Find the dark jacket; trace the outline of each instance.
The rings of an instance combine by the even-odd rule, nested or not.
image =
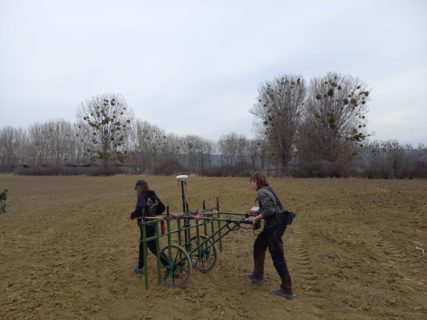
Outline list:
[[[260,188],[257,192],[257,199],[259,204],[260,210],[265,220],[265,228],[272,228],[277,226],[281,223],[280,214],[283,208],[280,202],[275,199],[273,190],[269,187],[264,186]]]
[[[165,206],[157,196],[155,192],[151,190],[148,190],[143,192],[138,196],[135,209],[130,216],[131,219],[139,218],[143,218],[146,216],[152,216],[163,213],[165,209]]]

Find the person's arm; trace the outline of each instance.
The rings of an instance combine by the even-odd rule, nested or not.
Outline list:
[[[136,218],[142,217],[142,208],[138,207],[136,207],[134,211],[130,213],[130,219],[132,220]]]
[[[136,218],[143,217],[144,211],[146,204],[145,198],[141,195],[140,195],[137,200],[136,206],[134,211],[131,213],[130,218],[132,220]]]
[[[260,205],[263,209],[262,213],[252,219],[252,223],[255,224],[258,220],[262,219],[266,219],[273,215],[274,213],[274,205],[273,201],[270,196],[261,190],[258,193],[258,201]]]

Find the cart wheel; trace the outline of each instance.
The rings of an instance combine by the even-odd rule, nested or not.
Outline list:
[[[190,254],[193,266],[198,270],[205,273],[209,272],[214,266],[216,262],[217,258],[217,253],[214,244],[211,239],[204,235],[198,235],[200,236],[195,236],[191,238],[191,252]]]
[[[172,244],[170,246],[166,246],[161,250],[161,254],[165,254],[169,261],[169,265],[164,272],[163,277],[163,282],[165,286],[175,288],[180,287],[184,287],[187,282],[191,276],[192,270],[192,266],[190,257],[184,248],[178,245]],[[170,252],[170,258],[169,255],[169,250]]]

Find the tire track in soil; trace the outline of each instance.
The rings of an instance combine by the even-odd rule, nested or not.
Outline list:
[[[393,269],[395,274],[397,278],[402,280],[405,282],[419,285],[425,287],[425,281],[422,279],[418,280],[413,280],[412,277],[419,276],[423,272],[420,266],[422,264],[422,260],[426,261],[424,256],[420,256],[419,258],[412,257],[410,254],[405,252],[405,249],[400,248],[399,243],[395,240],[390,237],[386,238],[380,235],[377,243],[376,248],[379,254],[385,256],[387,262],[383,264]]]
[[[300,286],[304,291],[304,293],[310,296],[319,296],[320,291],[317,284],[317,277],[314,271],[314,269],[311,263],[308,251],[302,249],[297,252],[294,258],[298,265],[299,274],[302,276],[299,280],[302,281]]]
[[[373,252],[376,252],[378,257],[382,257],[379,261],[383,261],[381,264],[388,275],[388,286],[392,289],[392,293],[388,300],[387,304],[399,302],[402,306],[402,310],[405,310],[409,314],[413,314],[414,310],[423,312],[427,312],[424,299],[419,297],[420,292],[427,293],[424,277],[426,262],[425,257],[417,257],[417,255],[408,251],[403,247],[406,243],[395,239],[392,235],[386,235],[380,234]],[[409,301],[413,304],[418,304],[418,306],[410,308],[405,306],[409,305]]]
[[[377,243],[377,247],[382,253],[388,257],[389,262],[393,263],[393,265],[400,265],[409,261],[407,254],[403,251],[395,244],[393,244],[382,236],[380,236]]]
[[[296,264],[291,272],[296,299],[300,300],[300,298],[309,319],[310,312],[316,318],[326,319],[325,311],[324,310],[326,302],[322,295],[322,292],[319,285],[320,282],[318,273],[315,269],[307,244],[307,243],[311,243],[301,235],[303,234],[297,231],[298,226],[290,244],[294,248],[291,253],[292,261]]]

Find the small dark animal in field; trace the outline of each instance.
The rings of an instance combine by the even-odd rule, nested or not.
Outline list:
[[[8,189],[5,189],[3,193],[2,191],[0,194],[0,213],[6,213],[6,205],[7,195]]]

